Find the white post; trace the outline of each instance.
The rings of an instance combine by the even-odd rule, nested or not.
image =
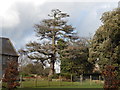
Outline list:
[[[73,83],[73,77],[71,73],[71,82],[73,85],[72,81]]]
[[[59,77],[60,86],[61,86],[61,82],[62,82],[61,78],[61,74]]]
[[[37,75],[35,75],[35,87],[37,87]]]
[[[83,75],[80,75],[80,82],[82,86]]]
[[[50,86],[49,77],[48,75],[48,86]]]
[[[90,86],[92,83],[91,84],[92,79],[92,75],[90,75]]]
[[[101,81],[101,76],[99,74],[99,85]]]
[[[20,88],[22,88],[22,73],[20,76]]]

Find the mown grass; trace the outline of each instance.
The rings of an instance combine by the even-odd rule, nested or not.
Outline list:
[[[87,81],[83,81],[82,83],[80,82],[71,82],[57,81],[49,81],[45,80],[47,81],[43,80],[44,81],[40,80],[36,81],[37,80],[30,80],[26,81],[23,81],[21,85],[22,85],[22,88],[103,88],[103,84],[99,82],[100,83],[96,83],[91,81],[91,84],[89,80]]]

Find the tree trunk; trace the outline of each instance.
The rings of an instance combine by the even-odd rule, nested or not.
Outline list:
[[[54,75],[55,71],[54,67],[56,66],[54,66],[55,62],[55,56],[53,55],[52,59],[51,57],[50,69],[49,76],[50,76]]]
[[[53,35],[52,40],[52,53],[51,58],[50,69],[49,76],[50,76],[54,75],[55,71],[55,67],[54,69],[55,66],[54,66],[56,58],[56,54],[55,45],[55,35]]]

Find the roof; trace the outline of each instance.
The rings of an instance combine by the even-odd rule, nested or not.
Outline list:
[[[10,40],[9,38],[0,37],[0,54],[5,55],[18,56],[18,55]]]

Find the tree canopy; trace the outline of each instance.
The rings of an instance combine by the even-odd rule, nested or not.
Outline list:
[[[120,69],[120,8],[118,8],[111,11],[107,12],[106,12],[103,14],[101,20],[103,24],[99,27],[94,36],[92,40],[92,44],[90,49],[89,50],[89,61],[93,62],[94,63],[98,63],[102,72],[103,69],[105,69],[106,65],[111,65],[117,68],[118,68],[118,73],[120,73],[119,71]],[[120,74],[117,75],[120,76]]]
[[[41,41],[37,42],[31,42],[27,44],[26,45],[26,50],[28,54],[27,54],[29,58],[39,60],[37,61],[41,61],[41,62],[45,67],[46,63],[49,63],[50,64],[50,68],[51,68],[49,75],[53,75],[55,73],[54,66],[55,63],[58,59],[58,52],[59,50],[57,42],[60,40],[62,40],[66,42],[67,41],[69,41],[73,39],[77,39],[76,34],[76,32],[72,26],[67,24],[67,20],[65,18],[69,17],[70,16],[66,13],[64,13],[58,9],[53,9],[50,14],[47,15],[51,18],[47,19],[43,19],[39,24],[35,24],[35,29],[36,35],[39,39]],[[46,40],[46,42],[41,42],[45,40]]]
[[[93,69],[94,65],[89,62],[88,63],[89,50],[88,52],[89,45],[86,39],[85,38],[81,38],[76,41],[69,43],[69,44],[66,48],[62,50],[61,63],[61,72],[63,73],[74,74],[79,75],[85,73],[91,73]]]

